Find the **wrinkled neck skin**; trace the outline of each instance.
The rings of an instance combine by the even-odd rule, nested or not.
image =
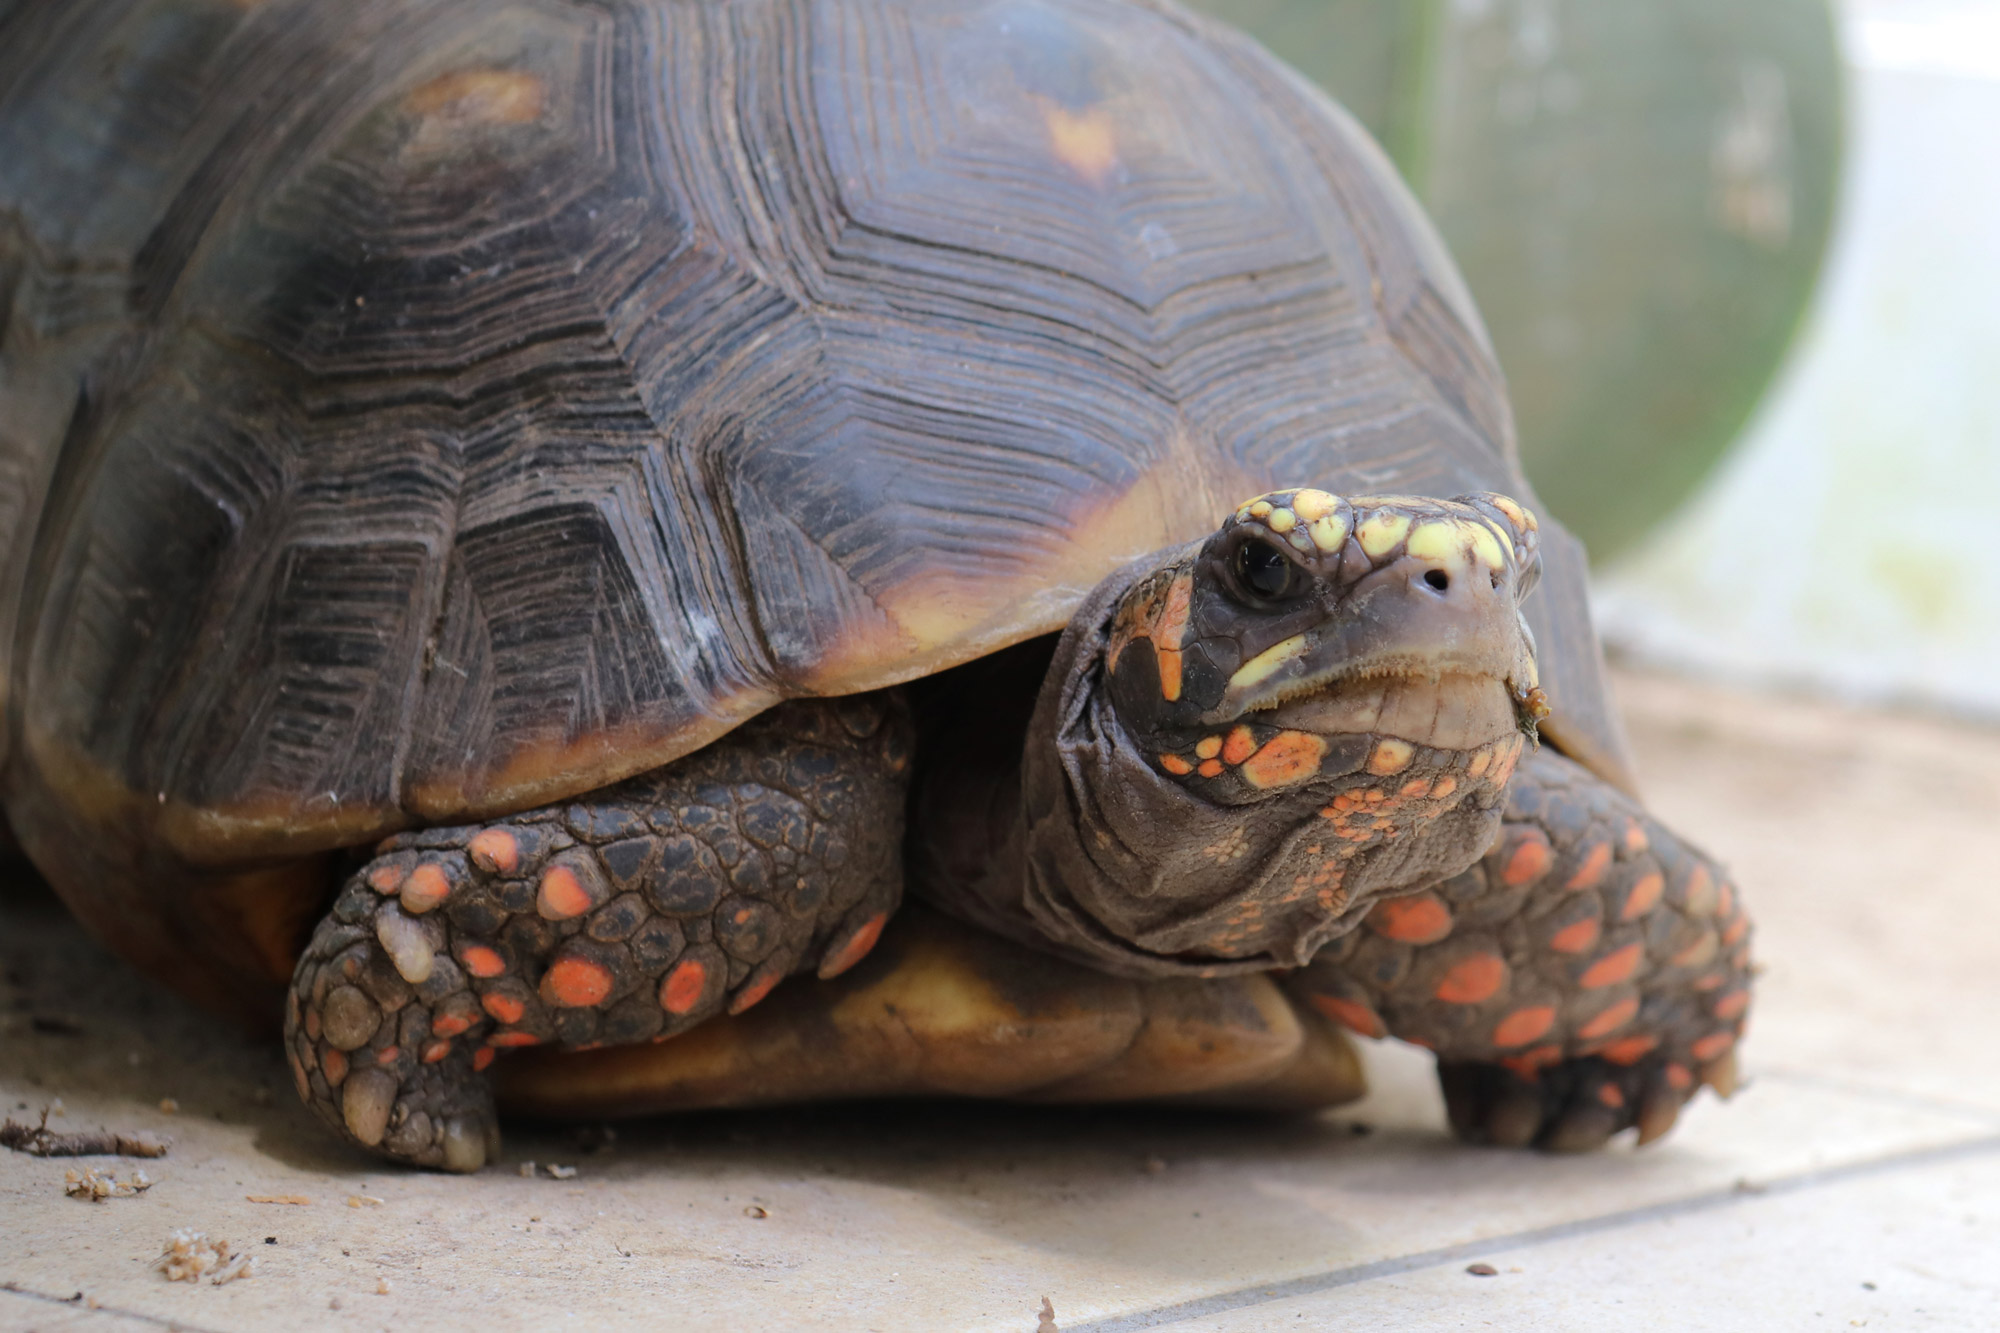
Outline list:
[[[1211,975],[1305,965],[1328,941],[1354,928],[1378,900],[1429,886],[1469,868],[1497,838],[1510,778],[1532,734],[1532,645],[1518,621],[1516,570],[1507,565],[1474,584],[1460,551],[1449,596],[1420,584],[1435,560],[1417,560],[1399,548],[1372,562],[1300,561],[1316,577],[1309,595],[1249,614],[1220,594],[1215,566],[1234,549],[1217,538],[1160,556],[1101,585],[1068,626],[1043,685],[1021,759],[1019,815],[1003,853],[972,888],[974,919],[1107,971],[1137,976]]]

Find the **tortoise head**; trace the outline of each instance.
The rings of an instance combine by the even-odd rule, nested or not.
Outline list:
[[[1380,899],[1465,871],[1497,836],[1508,779],[1548,706],[1537,682],[1534,641],[1519,611],[1539,576],[1537,522],[1506,496],[1344,498],[1307,488],[1270,494],[1241,505],[1206,541],[1171,553],[1096,612],[1096,653],[1085,650],[1075,623],[1064,698],[1050,719],[1075,818],[1069,831],[1032,834],[1045,930],[1056,914],[1141,971],[1298,965]]]

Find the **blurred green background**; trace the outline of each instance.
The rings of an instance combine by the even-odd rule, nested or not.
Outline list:
[[[1841,139],[1841,70],[1833,17],[1825,0],[1193,0],[1195,6],[1241,26],[1344,103],[1381,141],[1437,222],[1483,313],[1512,391],[1524,463],[1544,501],[1602,560],[1626,550],[1685,499],[1741,430],[1790,343],[1818,272],[1835,200]]]

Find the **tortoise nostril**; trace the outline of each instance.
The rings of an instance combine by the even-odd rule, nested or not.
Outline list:
[[[1433,589],[1442,592],[1448,589],[1450,582],[1448,575],[1440,570],[1433,569],[1425,573],[1422,580]]]

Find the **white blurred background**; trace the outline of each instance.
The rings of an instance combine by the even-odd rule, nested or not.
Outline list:
[[[1847,151],[1839,210],[1821,284],[1787,363],[1740,441],[1693,499],[1639,547],[1601,572],[1599,610],[1608,641],[1634,659],[1755,683],[2000,718],[2000,0],[1847,0],[1841,18],[1849,74]]]

